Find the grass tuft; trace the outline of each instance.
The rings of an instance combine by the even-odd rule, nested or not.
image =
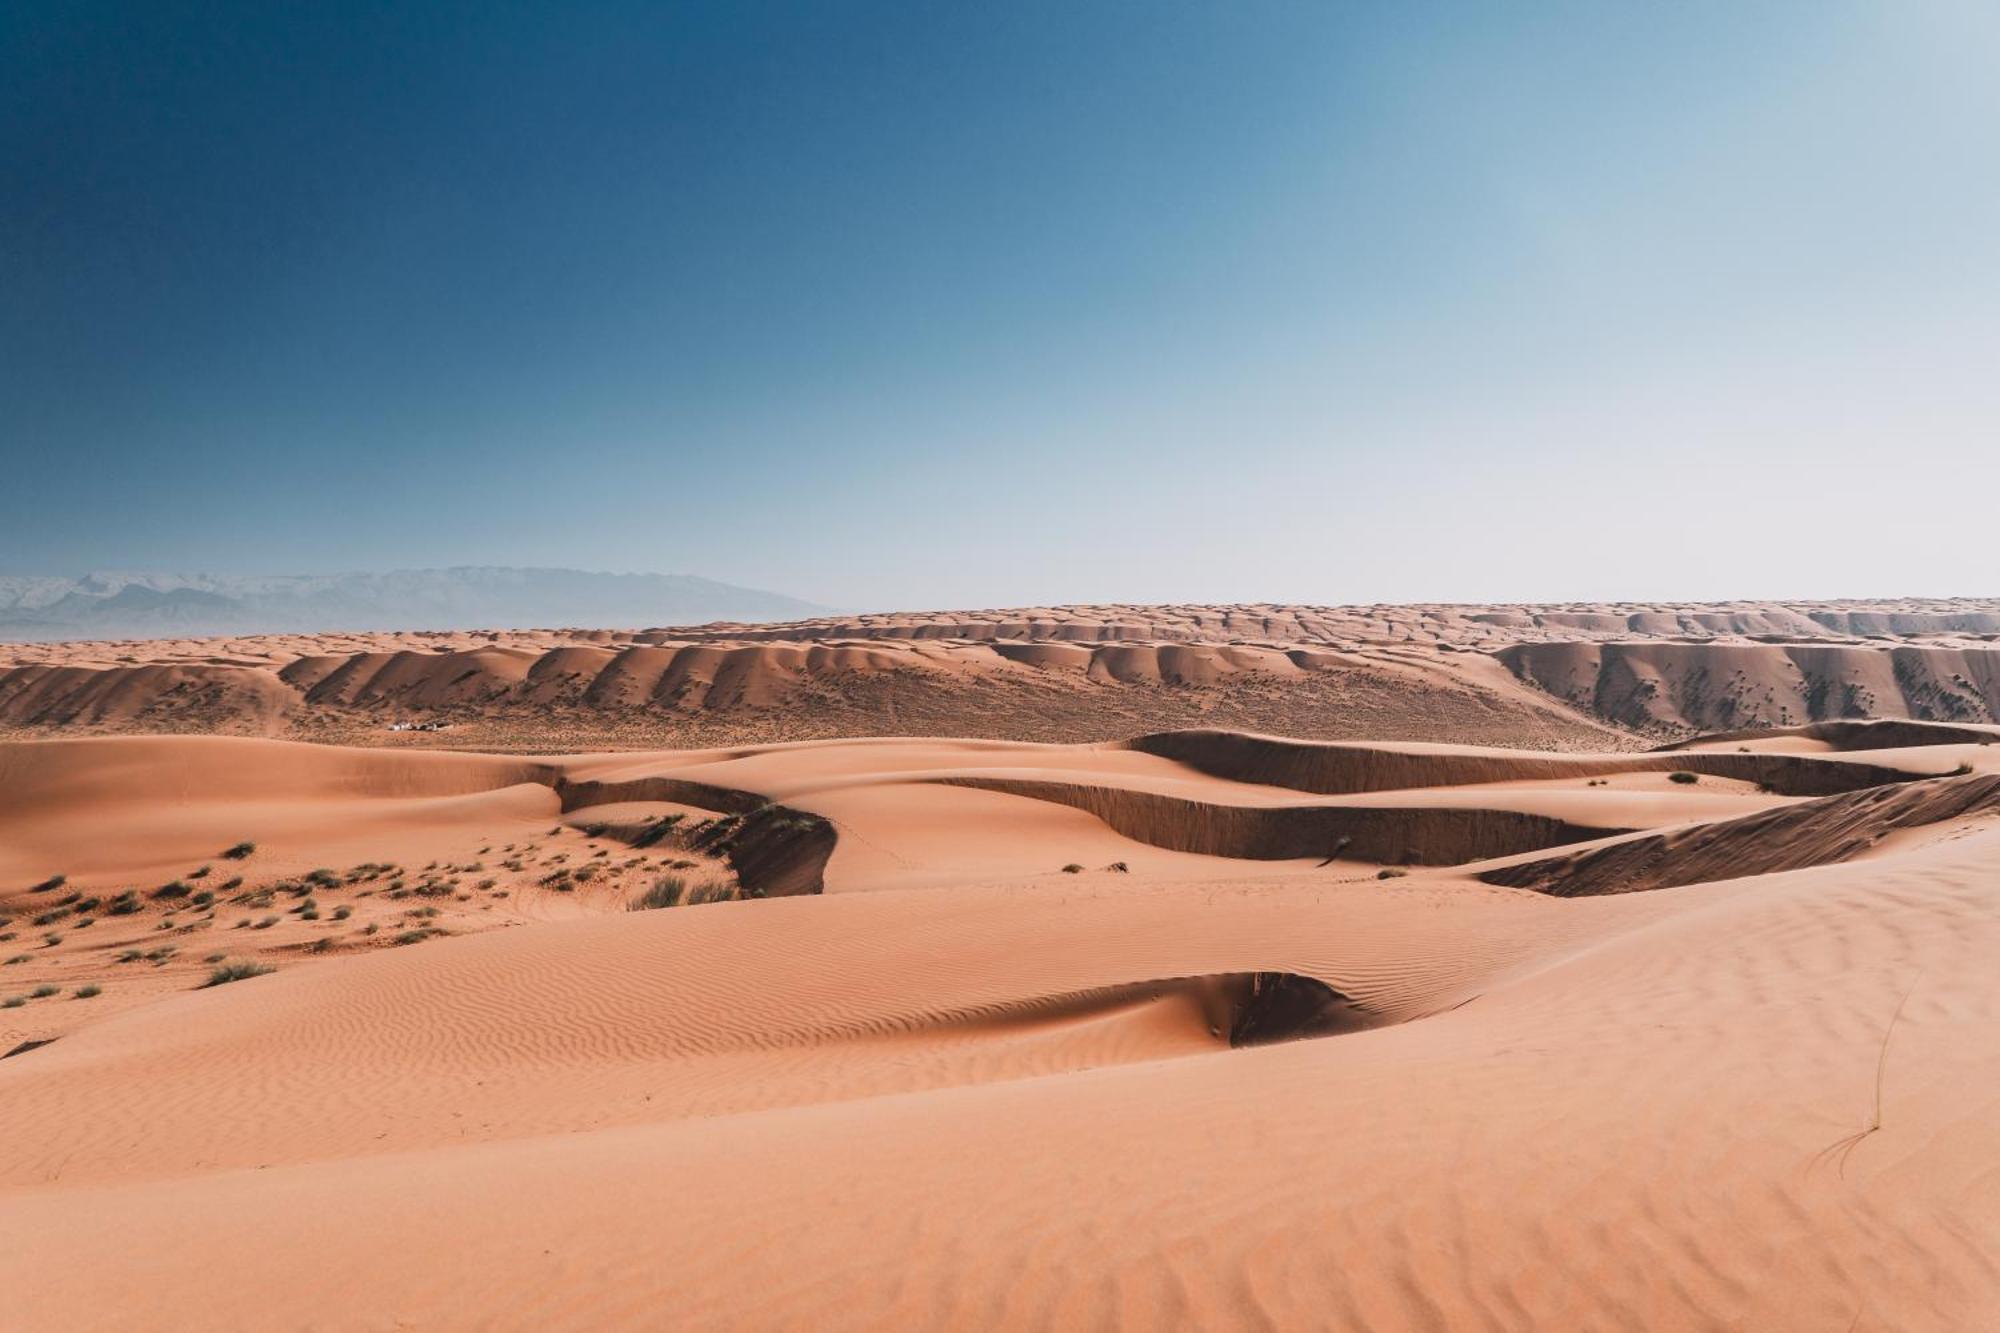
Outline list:
[[[272,973],[275,969],[271,966],[248,960],[224,962],[212,970],[202,988],[217,986]]]
[[[628,904],[628,910],[635,911],[669,908],[681,905],[687,898],[687,883],[684,877],[677,875],[670,875],[662,878]]]

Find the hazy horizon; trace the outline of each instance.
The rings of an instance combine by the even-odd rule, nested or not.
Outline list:
[[[0,177],[23,206],[0,213],[0,575],[79,575],[94,568],[251,575],[492,565],[694,574],[854,611],[1113,602],[1469,603],[1975,596],[2000,593],[1987,499],[2000,491],[2000,94],[2000,11],[1942,0],[1911,4],[1323,8],[1283,4],[930,7],[353,5],[315,12],[230,4],[17,8],[0,17]]]
[[[1120,605],[1316,605],[1339,607],[1433,605],[1578,607],[1627,604],[1694,605],[1740,603],[1794,604],[1929,601],[2000,600],[2000,591],[1919,587],[1869,595],[1760,593],[1697,597],[1692,596],[1464,599],[1460,598],[1324,600],[1241,597],[1213,599],[1101,599],[1095,603],[1073,598],[986,604],[934,602],[891,604],[824,602],[802,609],[798,614],[857,615],[935,611],[999,611],[1047,606]],[[612,579],[682,578],[805,602],[785,587],[753,587],[731,579],[720,579],[692,570],[634,569],[592,569],[560,565],[538,566],[460,564],[434,567],[385,566],[377,568],[282,569],[230,572],[209,569],[103,568],[73,572],[24,573],[0,568],[0,586],[19,579],[82,582],[93,578],[142,579],[158,577],[252,583],[370,578],[399,574],[423,574],[494,570],[508,572],[573,574]],[[756,621],[763,617],[728,617]]]

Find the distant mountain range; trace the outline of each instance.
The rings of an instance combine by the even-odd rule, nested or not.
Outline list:
[[[617,574],[543,568],[457,567],[372,573],[241,577],[100,571],[77,578],[0,575],[0,639],[140,638],[242,633],[590,626],[620,628],[731,621],[757,622],[821,615],[827,608],[783,595],[685,575]]]

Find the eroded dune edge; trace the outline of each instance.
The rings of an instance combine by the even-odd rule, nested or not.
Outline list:
[[[1034,741],[1115,740],[1147,730],[1217,727],[1319,738],[1438,740],[1573,750],[1660,743],[1698,733],[1868,718],[1987,724],[2000,720],[2000,602],[1965,599],[1830,603],[1531,607],[1083,606],[644,629],[237,636],[223,639],[10,645],[0,652],[0,729],[207,732],[377,743],[397,724],[396,743],[539,751],[679,747],[853,735],[979,736]]]
[[[926,1327],[1091,1326],[1975,1328],[2000,1314],[2000,1060],[1987,1038],[2000,1007],[2000,727],[1895,720],[1752,729],[1647,751],[1319,741],[1204,727],[1081,745],[914,737],[533,755],[343,747],[240,737],[100,736],[0,743],[0,1107],[0,1277],[13,1327]]]

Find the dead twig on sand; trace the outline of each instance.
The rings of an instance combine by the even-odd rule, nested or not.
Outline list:
[[[1920,971],[1902,994],[1885,1028],[1878,1052],[1872,1119],[1866,1127],[1833,1143],[1814,1156],[1814,1164],[1830,1159],[1836,1164],[1837,1174],[1843,1179],[1847,1161],[1866,1139],[1883,1128],[1884,1111],[1883,1105],[1887,1060],[1894,1030],[1922,975]]]

